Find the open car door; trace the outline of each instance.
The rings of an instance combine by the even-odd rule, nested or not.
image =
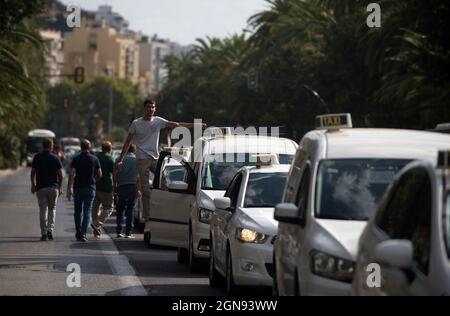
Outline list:
[[[150,218],[146,223],[144,232],[146,243],[150,244],[184,248],[188,248],[188,224],[191,206],[195,202],[196,176],[192,169],[186,161],[181,160],[179,156],[174,156],[169,152],[161,152],[155,173],[150,201]]]

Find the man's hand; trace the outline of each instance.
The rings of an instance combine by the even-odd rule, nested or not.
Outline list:
[[[31,187],[31,193],[34,195],[36,192],[36,188],[34,184],[32,184]]]
[[[72,198],[72,191],[69,189],[68,189],[66,194],[67,196],[67,198],[70,202]]]
[[[58,197],[61,196],[65,195],[64,194],[62,189],[60,188],[58,191]]]
[[[120,161],[116,162],[116,167],[118,172],[120,172],[122,170],[123,166],[123,161]]]
[[[137,190],[136,192],[136,196],[137,198],[141,198],[142,196],[142,194],[140,190]]]

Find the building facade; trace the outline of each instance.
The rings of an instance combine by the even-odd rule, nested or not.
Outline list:
[[[40,34],[45,43],[46,50],[45,57],[45,62],[46,66],[45,75],[48,79],[49,84],[53,86],[61,81],[63,72],[64,64],[63,39],[61,33],[56,31],[46,30],[41,30]]]
[[[71,32],[65,34],[64,53],[65,63],[64,72],[71,73],[75,67],[81,66],[85,68],[86,80],[91,80],[98,76],[108,76],[119,79],[129,78],[135,84],[139,84],[139,47],[135,36],[119,34],[117,30],[108,26],[105,20],[93,21],[88,21],[84,20],[81,28],[76,28]]]
[[[192,48],[188,46],[186,47],[164,39],[160,39],[155,36],[151,39],[144,36],[139,44],[140,55],[139,64],[139,72],[142,79],[143,80],[141,84],[143,88],[140,88],[146,90],[148,95],[153,96],[157,95],[162,88],[167,79],[168,74],[168,70],[165,64],[165,58],[169,55],[179,55],[187,52]]]

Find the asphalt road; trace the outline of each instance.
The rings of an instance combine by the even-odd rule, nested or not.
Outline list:
[[[57,208],[55,241],[40,242],[39,213],[36,197],[31,194],[29,180],[30,168],[21,168],[13,172],[0,172],[0,295],[145,295],[168,296],[208,296],[225,295],[224,291],[210,288],[208,284],[207,265],[204,274],[190,274],[187,267],[176,262],[176,250],[165,248],[148,249],[144,243],[142,234],[136,234],[135,240],[115,239],[115,217],[111,217],[105,226],[101,239],[94,239],[91,233],[89,242],[85,243],[77,242],[74,237],[75,232],[73,218],[73,201],[67,201],[65,196],[59,198]],[[77,276],[72,273],[77,270],[67,270],[73,262],[80,267],[80,287],[69,287],[67,281],[71,285],[76,284]]]

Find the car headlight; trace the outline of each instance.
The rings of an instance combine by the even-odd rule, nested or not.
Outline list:
[[[200,207],[199,214],[199,221],[206,224],[210,224],[212,218],[213,212],[213,211],[201,208]]]
[[[268,236],[264,234],[260,233],[257,232],[251,229],[245,228],[238,228],[236,234],[236,239],[242,242],[251,243],[256,243],[261,244],[263,243],[267,240]]]
[[[351,282],[353,278],[354,269],[355,263],[351,261],[332,256],[322,252],[318,251],[313,251],[311,254],[311,269],[314,274],[327,278],[333,279],[345,282]]]

